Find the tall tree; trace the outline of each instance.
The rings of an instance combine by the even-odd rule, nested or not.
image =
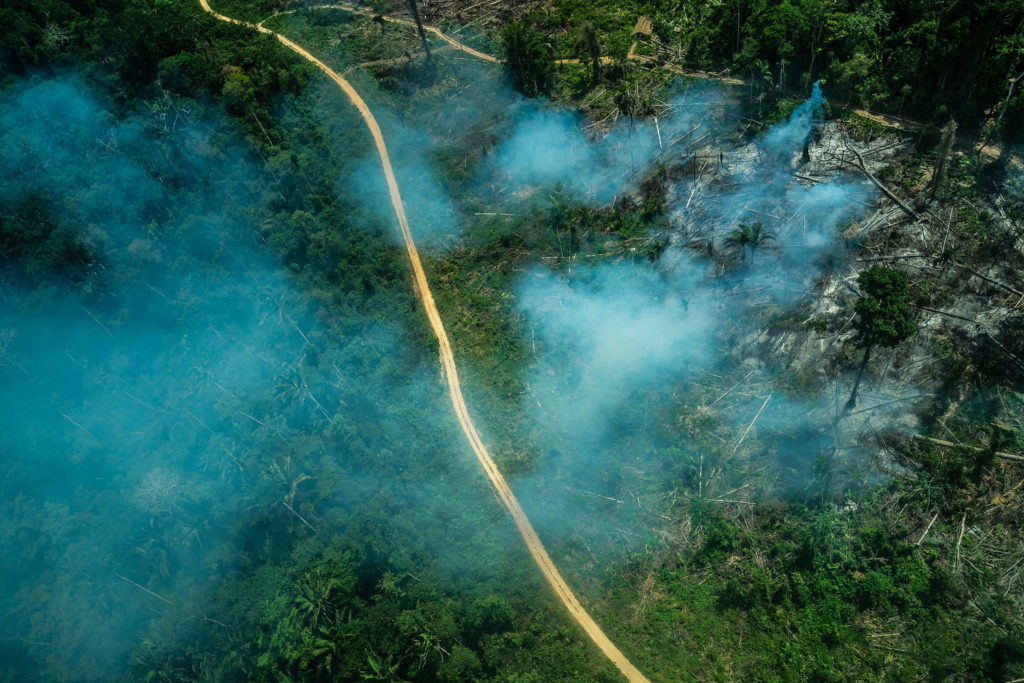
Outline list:
[[[752,226],[741,223],[738,229],[734,230],[724,241],[727,246],[740,248],[741,254],[741,261],[752,266],[756,250],[766,242],[776,240],[775,235],[769,231],[765,231],[761,223],[756,223]]]
[[[423,26],[421,21],[416,2],[416,0],[408,0],[411,13],[415,22],[426,54],[426,58],[428,62],[431,60],[431,55]]]
[[[858,390],[872,351],[876,345],[893,348],[911,336],[916,329],[910,308],[910,294],[906,275],[901,271],[881,265],[876,265],[858,274],[858,281],[862,294],[855,306],[857,317],[854,324],[858,334],[858,346],[864,348],[864,354],[851,395],[846,405],[847,412],[855,407]]]
[[[1011,75],[1008,81],[1008,88],[1006,96],[1002,103],[999,115],[995,123],[995,129],[999,127],[1007,110],[1011,105],[1014,91],[1019,83],[1024,79],[1024,70],[1019,71],[1014,77],[1012,74],[1018,71],[1024,63],[1024,17],[1018,24],[1012,36],[1008,39],[1004,39],[1004,44],[997,49],[998,53],[1004,55],[1010,65]]]
[[[936,149],[931,191],[929,198],[929,202],[933,201],[938,190],[945,182],[947,176],[953,142],[954,143],[957,126],[956,121],[952,120],[942,127],[940,141]]]
[[[580,42],[592,62],[592,82],[594,86],[599,82],[600,76],[600,47],[594,26],[588,21],[583,21],[579,28],[579,34]]]
[[[754,102],[754,93],[755,85],[757,91],[758,113],[761,113],[764,100],[764,91],[766,86],[772,87],[771,71],[771,67],[766,61],[759,59],[755,59],[750,64],[750,84],[751,102]]]
[[[506,52],[506,63],[513,78],[515,87],[526,95],[534,96],[549,93],[554,69],[554,62],[552,50],[545,37],[530,26],[523,19],[506,26],[502,31]]]

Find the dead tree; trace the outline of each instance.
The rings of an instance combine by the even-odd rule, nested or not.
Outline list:
[[[929,198],[929,202],[933,201],[938,190],[945,182],[948,172],[948,167],[953,143],[955,136],[957,125],[955,121],[951,120],[941,131],[940,141],[936,149],[936,155],[933,172],[932,186]]]
[[[426,36],[417,7],[416,0],[409,0],[409,4],[410,10],[418,30],[426,56],[427,61],[431,62],[431,56]]]

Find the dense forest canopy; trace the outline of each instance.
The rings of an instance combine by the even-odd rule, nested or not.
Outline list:
[[[878,111],[932,120],[950,116],[979,125],[992,110],[1006,111],[1004,132],[1015,138],[1020,133],[1024,106],[1020,91],[1009,92],[1011,83],[1024,69],[1024,11],[1019,2],[845,2],[830,0],[707,3],[701,1],[624,3],[610,0],[592,8],[593,3],[559,0],[553,4],[559,10],[545,17],[531,14],[532,20],[542,30],[580,21],[592,15],[610,54],[625,56],[637,14],[649,14],[658,56],[680,55],[685,64],[700,68],[731,68],[736,74],[784,87],[806,89],[814,80],[825,79],[832,96]],[[579,53],[568,38],[557,38],[559,51]]]
[[[501,60],[487,63],[416,27],[404,1],[328,9],[311,2],[217,0],[212,8],[292,38],[352,82],[379,120],[435,299],[451,338],[469,410],[560,571],[607,634],[649,679],[1017,679],[1024,676],[1021,509],[1024,450],[1024,164],[1024,9],[1020,2],[634,1],[421,4],[419,20]],[[397,231],[378,157],[362,119],[330,79],[270,36],[213,18],[194,0],[8,0],[0,9],[0,460],[1,680],[401,680],[484,681],[619,680],[620,675],[557,602],[471,454],[450,404],[438,350]]]

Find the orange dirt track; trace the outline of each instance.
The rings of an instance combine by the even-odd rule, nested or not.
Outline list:
[[[530,553],[546,579],[571,615],[591,639],[631,682],[649,681],[617,648],[585,610],[558,571],[521,507],[489,453],[471,419],[461,390],[455,362],[448,336],[435,304],[415,245],[381,130],[368,106],[351,84],[301,46],[284,36],[262,26],[240,21],[215,12],[206,0],[199,0],[203,9],[219,20],[246,26],[276,37],[283,44],[317,66],[342,89],[359,112],[371,133],[379,153],[391,200],[412,267],[418,292],[439,345],[440,359],[444,368],[452,403],[459,422],[478,460],[515,522]],[[443,35],[435,28],[423,27],[452,45],[489,61],[497,61],[493,57],[474,51]],[[339,5],[339,9],[350,9]]]

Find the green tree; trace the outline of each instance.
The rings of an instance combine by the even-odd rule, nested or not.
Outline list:
[[[752,226],[741,223],[738,229],[734,230],[724,241],[727,246],[740,249],[741,259],[746,265],[753,265],[756,250],[766,242],[776,240],[776,236],[772,233],[764,230],[761,223],[756,223]]]
[[[228,66],[223,69],[225,80],[222,90],[228,109],[233,115],[241,115],[251,108],[255,99],[255,93],[251,78],[242,72],[238,67]]]
[[[858,274],[858,280],[863,296],[855,305],[857,316],[854,324],[858,335],[858,346],[864,348],[864,354],[852,392],[845,409],[850,411],[856,404],[856,396],[866,367],[870,359],[872,350],[876,345],[893,348],[911,336],[916,329],[910,308],[910,296],[907,277],[900,271],[883,265],[876,265]]]
[[[311,680],[330,680],[342,655],[341,642],[351,637],[349,623],[358,607],[354,566],[351,556],[331,552],[327,557],[316,560],[309,569],[296,575],[291,590],[266,605],[260,619],[269,631],[259,640],[263,651],[258,660],[259,669],[274,678],[302,675]]]
[[[590,59],[592,63],[592,82],[595,86],[599,81],[600,77],[600,47],[594,26],[588,21],[585,21],[580,25],[579,32],[580,43],[586,54]]]
[[[1024,17],[1018,24],[1012,36],[1003,39],[996,50],[996,54],[1005,60],[1010,70],[1007,91],[1005,97],[999,106],[999,114],[993,127],[994,130],[999,130],[1007,111],[1013,108],[1013,102],[1014,92],[1019,84],[1024,80],[1024,52]],[[1017,100],[1018,114],[1021,107],[1020,96]]]
[[[479,657],[471,650],[461,645],[455,645],[449,658],[441,667],[438,673],[438,680],[454,683],[458,682],[478,680],[483,672]]]
[[[544,36],[527,24],[523,19],[506,26],[502,31],[502,37],[505,44],[506,63],[512,75],[515,88],[527,95],[532,96],[545,94],[550,91],[554,68],[554,61],[551,47]]]
[[[767,9],[755,18],[761,48],[766,55],[780,62],[789,58],[793,55],[798,46],[792,42],[811,35],[811,29],[806,14],[786,0]]]

